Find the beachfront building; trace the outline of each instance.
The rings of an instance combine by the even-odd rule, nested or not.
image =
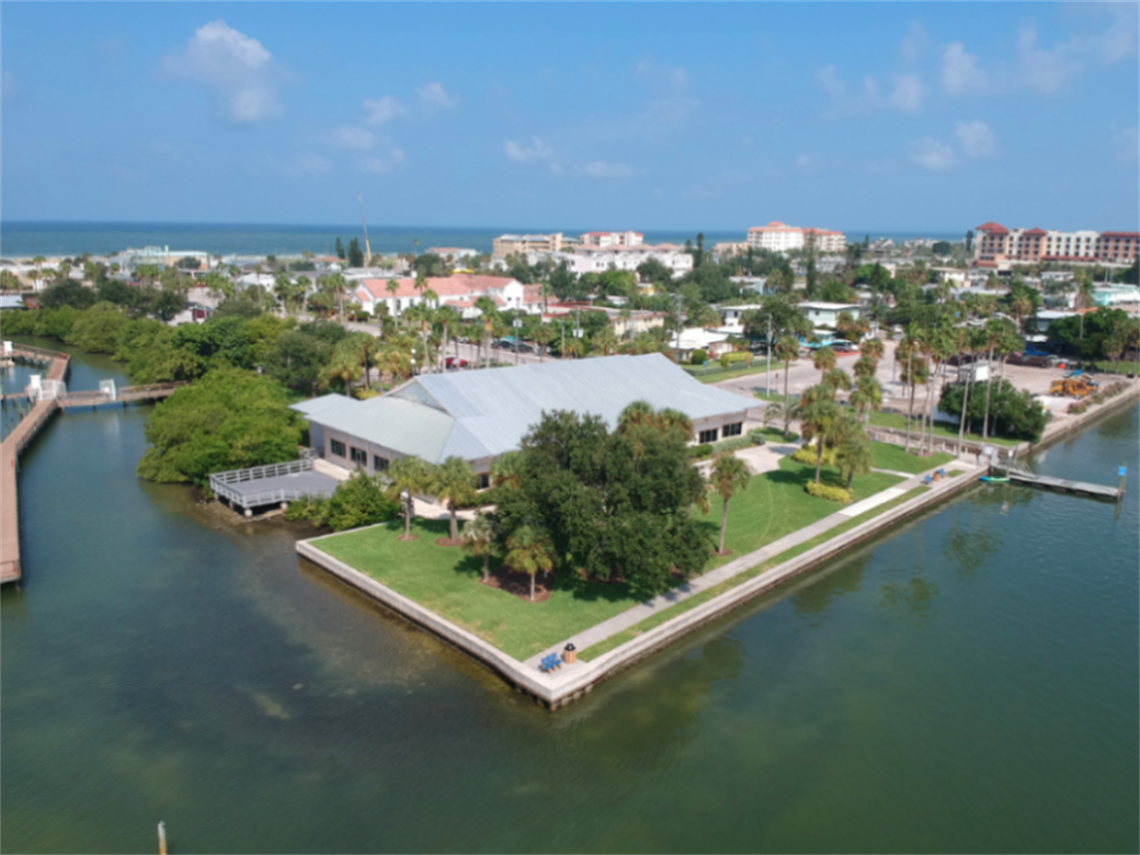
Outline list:
[[[644,243],[644,237],[642,233],[630,231],[620,232],[612,232],[595,231],[584,233],[580,237],[580,246],[606,247],[615,246],[635,246]]]
[[[652,245],[640,243],[631,245],[589,246],[578,246],[568,260],[568,268],[577,275],[615,270],[634,271],[647,260],[653,259],[665,266],[676,276],[681,276],[693,269],[693,257],[679,246],[671,244]]]
[[[704,443],[743,434],[751,400],[701,383],[659,353],[639,356],[619,356],[524,365],[515,368],[418,376],[387,394],[362,401],[339,395],[326,395],[290,406],[309,421],[311,446],[326,460],[346,468],[382,475],[394,460],[412,455],[436,465],[453,456],[461,457],[477,472],[481,487],[489,486],[490,465],[502,454],[518,449],[523,435],[548,412],[564,410],[599,416],[613,429],[622,411],[634,401],[645,400],[655,409],[675,408],[692,419],[695,439]]]
[[[803,229],[786,225],[778,221],[772,221],[767,226],[750,228],[748,233],[747,244],[749,248],[778,252],[802,249],[804,245],[804,236]]]
[[[480,312],[474,308],[475,301],[482,296],[493,300],[499,309],[520,311],[530,314],[541,312],[543,303],[540,285],[525,286],[512,278],[499,276],[468,274],[456,274],[449,277],[429,277],[424,280],[422,290],[416,278],[367,278],[354,283],[353,297],[368,314],[376,315],[379,305],[387,304],[389,317],[398,317],[411,306],[427,303],[433,308],[443,305],[451,305],[467,317],[479,316]],[[433,300],[424,296],[429,290],[437,296]]]
[[[1099,233],[1089,230],[1066,232],[1036,228],[1011,230],[995,222],[988,222],[977,227],[978,237],[975,246],[974,265],[978,267],[1007,268],[1015,263],[1026,264],[1056,262],[1132,264],[1140,253],[1140,232],[1109,232]]]
[[[551,234],[524,234],[520,235],[508,234],[493,238],[492,261],[503,261],[509,256],[516,255],[525,256],[529,253],[553,253],[560,252],[573,246],[577,243],[571,238],[565,238],[561,232]]]
[[[803,231],[805,248],[813,248],[817,254],[832,253],[845,253],[847,244],[844,233],[832,230],[813,228],[805,228]]]

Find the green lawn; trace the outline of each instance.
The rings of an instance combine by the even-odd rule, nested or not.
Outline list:
[[[741,572],[732,578],[677,604],[662,610],[629,628],[621,631],[579,653],[580,659],[590,661],[653,628],[732,589],[737,586],[853,528],[874,517],[918,496],[931,488],[919,486],[879,506],[854,517],[822,534],[784,552],[762,564]]]
[[[782,428],[771,426],[767,426],[759,429],[762,432],[768,442],[797,442],[799,439],[799,434],[794,431],[790,431],[786,440]]]
[[[733,556],[713,557],[707,569],[719,566],[839,511],[844,506],[839,503],[811,496],[805,489],[807,483],[814,478],[814,466],[801,464],[785,456],[777,470],[754,476],[745,490],[730,499],[726,549],[734,551]],[[854,501],[859,501],[901,482],[902,477],[873,472],[856,476],[853,482]],[[723,501],[715,496],[705,523],[714,537],[719,538]],[[822,479],[842,484],[838,471],[835,467],[824,465]]]
[[[614,584],[560,584],[545,603],[530,603],[505,592],[478,583],[483,561],[457,548],[436,546],[434,540],[448,535],[448,521],[413,521],[413,531],[421,536],[417,541],[403,542],[397,539],[403,528],[402,520],[378,527],[343,533],[318,541],[315,546],[471,632],[514,657],[521,660],[635,605],[639,600],[631,595],[627,586]]]
[[[873,442],[874,468],[917,474],[941,466],[956,459],[953,454],[938,452],[928,457],[920,457],[906,451],[901,447],[889,443]]]
[[[875,426],[893,428],[899,430],[906,430],[906,414],[901,414],[881,412],[872,412],[870,416],[870,425]],[[958,430],[947,425],[935,422],[934,433],[936,437],[953,440],[958,440]],[[985,441],[996,445],[1013,446],[1019,444],[1020,440],[990,437]],[[966,433],[963,439],[973,442],[982,442],[982,437],[978,434]],[[918,412],[912,422],[912,437],[916,438],[918,434]]]
[[[717,383],[742,377],[765,373],[767,369],[766,363],[727,371],[719,370],[711,373],[700,375],[693,374],[701,383]],[[785,363],[773,361],[771,368],[773,376],[773,386],[775,383],[775,372],[782,369]]]
[[[1121,374],[1135,374],[1140,373],[1140,362],[1135,362],[1122,360],[1119,364],[1119,370]],[[1112,373],[1116,363],[1108,360],[1100,360],[1095,363],[1097,370],[1101,372]]]
[[[560,579],[548,601],[534,604],[480,583],[482,560],[455,548],[435,546],[435,539],[448,535],[448,522],[415,520],[412,527],[421,538],[410,542],[398,541],[402,522],[329,536],[315,546],[480,637],[517,659],[525,659],[635,605],[639,600],[630,593],[628,586]],[[753,477],[747,490],[730,500],[727,547],[741,556],[839,510],[840,504],[808,495],[803,488],[814,476],[814,468],[788,459],[781,460],[780,470]],[[855,500],[859,500],[899,482],[899,477],[878,473],[855,477]],[[709,515],[702,520],[712,536],[718,537],[723,503],[715,497]],[[721,565],[732,557],[712,557],[707,568]],[[839,479],[836,469],[824,466],[824,478]]]

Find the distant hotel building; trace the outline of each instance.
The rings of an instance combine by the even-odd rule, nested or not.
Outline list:
[[[767,226],[749,228],[747,243],[748,248],[779,252],[800,249],[810,246],[820,253],[843,253],[846,248],[846,239],[842,232],[821,229],[793,227],[778,221],[772,221]]]
[[[511,255],[525,255],[532,252],[559,252],[577,243],[571,238],[565,238],[561,232],[547,235],[540,234],[512,235],[508,234],[497,237],[493,240],[492,260],[502,260]]]
[[[1140,232],[1109,232],[1099,233],[1087,230],[1066,233],[1055,230],[1047,231],[1039,228],[1010,230],[995,222],[989,222],[977,227],[978,235],[973,263],[977,267],[991,267],[1008,266],[1013,263],[1062,262],[1104,262],[1126,264],[1134,263],[1140,251]]]
[[[580,238],[580,245],[598,247],[623,246],[632,246],[641,245],[644,240],[644,234],[632,231],[620,232],[607,232],[595,231],[582,234]]]

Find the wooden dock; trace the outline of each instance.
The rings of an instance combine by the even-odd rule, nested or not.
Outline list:
[[[1007,471],[1010,482],[1043,488],[1051,491],[1112,501],[1119,499],[1120,492],[1118,488],[1086,482],[1074,481],[1032,473],[1024,469],[1011,467]]]
[[[60,407],[55,400],[39,401],[26,416],[22,418],[10,435],[0,442],[0,539],[0,584],[20,581],[21,573],[18,516],[17,465],[20,453]],[[15,348],[12,357],[48,365],[47,378],[53,380],[64,380],[68,373],[69,355],[21,346]]]

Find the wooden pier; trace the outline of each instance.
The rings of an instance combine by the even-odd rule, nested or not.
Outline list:
[[[55,399],[37,402],[30,412],[22,418],[10,435],[0,442],[0,531],[0,584],[20,581],[21,574],[18,516],[17,461],[20,453],[59,408]],[[24,346],[13,348],[12,358],[47,365],[47,379],[64,381],[68,373],[70,357],[66,354]]]
[[[1122,488],[1065,479],[1033,473],[1019,465],[1011,464],[1007,467],[999,466],[992,467],[1005,472],[1012,483],[1016,483],[1043,488],[1051,491],[1111,501],[1116,501],[1121,495]]]

